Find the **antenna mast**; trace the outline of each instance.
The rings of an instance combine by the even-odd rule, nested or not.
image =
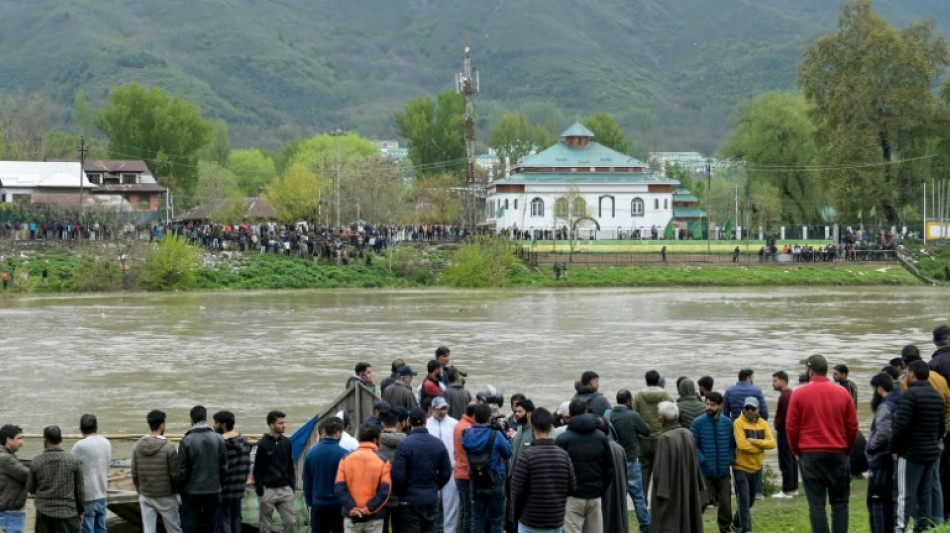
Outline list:
[[[479,91],[479,73],[471,67],[471,52],[468,40],[468,29],[465,33],[465,49],[462,72],[456,73],[456,92],[465,96],[465,136],[467,163],[467,180],[470,185],[475,182],[475,140],[474,97]]]

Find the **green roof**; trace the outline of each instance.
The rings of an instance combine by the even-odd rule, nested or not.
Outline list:
[[[579,122],[575,122],[573,125],[563,132],[562,131],[561,137],[594,137],[594,133],[589,129]]]
[[[675,219],[700,218],[705,218],[707,215],[705,210],[698,208],[674,208],[673,215]]]
[[[563,142],[559,142],[539,153],[523,157],[517,168],[528,170],[532,167],[600,167],[640,167],[647,169],[648,165],[640,160],[616,151],[595,142],[591,142],[585,147],[572,147]]]
[[[678,181],[666,178],[657,173],[629,173],[625,172],[611,173],[556,173],[524,172],[522,173],[514,173],[509,177],[498,180],[492,183],[508,183],[512,184],[533,183],[557,183],[580,184],[611,183],[634,183],[665,184],[678,185]]]

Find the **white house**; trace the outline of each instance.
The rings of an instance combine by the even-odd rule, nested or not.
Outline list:
[[[17,201],[25,201],[29,204],[31,197],[35,194],[75,194],[78,206],[81,185],[87,195],[98,186],[90,182],[83,170],[80,162],[37,162],[15,161],[0,161],[0,203],[11,203]]]
[[[598,230],[600,238],[614,238],[619,231],[630,236],[651,237],[654,227],[661,237],[674,216],[673,193],[680,183],[651,171],[646,163],[591,141],[595,135],[580,123],[576,123],[561,135],[562,140],[544,151],[523,158],[512,170],[511,176],[486,184],[486,199],[487,223],[499,231],[507,229],[530,230],[549,230],[570,225],[578,213],[586,212],[590,220],[581,228]],[[574,197],[575,205],[570,206],[571,220],[556,216],[556,212],[563,213],[565,209],[556,209],[556,203],[567,201],[567,196]]]

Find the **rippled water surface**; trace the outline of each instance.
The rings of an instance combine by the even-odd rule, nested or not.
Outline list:
[[[0,423],[16,422],[32,433],[53,422],[74,433],[82,412],[97,413],[104,433],[143,432],[145,412],[158,407],[169,413],[169,432],[184,431],[189,407],[200,402],[212,412],[226,407],[237,414],[239,430],[251,434],[264,431],[264,414],[274,407],[288,412],[291,431],[339,394],[356,361],[372,362],[379,382],[388,374],[391,360],[399,356],[423,372],[437,345],[451,346],[455,365],[469,373],[469,389],[474,392],[491,383],[507,396],[518,390],[551,409],[573,394],[573,381],[590,368],[601,374],[601,388],[611,400],[619,388],[641,389],[644,371],[655,368],[668,376],[671,390],[678,375],[715,377],[718,391],[735,382],[738,369],[752,366],[770,401],[776,398],[770,387],[771,373],[782,368],[796,377],[801,357],[820,351],[833,363],[848,363],[860,388],[863,412],[871,371],[877,371],[907,343],[916,343],[926,355],[931,351],[930,332],[936,324],[950,320],[945,291],[927,288],[819,288],[809,289],[694,289],[510,291],[494,292],[438,291],[326,291],[63,297],[4,297],[0,302],[0,362]]]

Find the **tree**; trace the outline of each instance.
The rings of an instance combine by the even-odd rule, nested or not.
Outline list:
[[[285,173],[270,184],[264,196],[277,213],[279,219],[285,222],[293,222],[301,220],[318,220],[321,212],[321,203],[326,198],[331,182],[322,175],[314,172],[304,165],[299,164],[289,167]]]
[[[594,220],[590,215],[589,209],[585,200],[579,189],[576,185],[571,184],[564,193],[555,199],[554,212],[555,226],[560,221],[568,230],[567,238],[569,243],[570,260],[572,261],[574,252],[578,243],[579,237],[578,229],[584,225],[596,224]]]
[[[447,171],[456,174],[458,180],[463,175],[466,165],[465,158],[466,152],[464,134],[464,97],[451,91],[439,94],[436,101],[425,98],[410,100],[402,110],[394,113],[393,118],[398,135],[408,141],[409,157],[415,166],[418,175],[443,172]]]
[[[260,189],[266,187],[277,174],[275,164],[271,157],[259,149],[245,149],[230,152],[226,165],[227,169],[234,173],[237,179],[237,185],[246,196],[260,196]]]
[[[801,96],[785,92],[772,92],[760,96],[741,105],[734,122],[732,133],[720,152],[720,156],[744,161],[752,179],[773,185],[779,190],[781,210],[778,220],[794,224],[807,224],[816,222],[825,197],[819,174],[804,167],[815,164],[817,151],[814,140],[815,129],[808,117],[807,105]]]
[[[49,101],[40,94],[36,93],[28,96],[20,95],[11,97],[7,99],[0,112],[0,128],[4,133],[4,137],[8,147],[8,151],[13,159],[32,161],[44,161],[45,140],[50,119]]]
[[[196,154],[197,159],[203,161],[212,161],[217,163],[222,166],[226,165],[230,151],[229,126],[222,120],[214,120],[211,138],[210,142],[199,149]]]
[[[889,163],[914,139],[931,133],[936,108],[931,86],[944,71],[950,59],[946,41],[935,34],[935,21],[927,20],[913,24],[899,32],[872,10],[871,0],[853,0],[842,6],[837,32],[822,37],[805,51],[799,70],[799,84],[810,107],[809,114],[816,128],[818,146],[836,148],[822,154],[832,163],[869,162],[858,157],[866,155],[866,147],[873,143],[876,148],[875,160]],[[897,220],[897,207],[917,193],[916,188],[901,183],[890,163],[861,173],[866,186],[854,192],[859,196],[846,210],[853,209],[854,203],[877,207],[887,220]],[[844,170],[830,173],[839,201],[845,199],[845,189],[851,189],[852,171]]]
[[[73,127],[73,131],[76,135],[89,137],[95,133],[95,119],[96,111],[89,102],[83,89],[78,89],[74,97],[74,105],[72,115]]]
[[[155,88],[147,90],[136,84],[117,86],[110,92],[107,106],[96,115],[96,125],[108,139],[110,157],[121,159],[139,158],[146,160],[159,182],[188,197],[192,196],[197,182],[197,151],[212,141],[213,124],[202,116],[198,107],[178,97],[169,98],[162,90]]]
[[[229,170],[214,162],[201,161],[198,165],[198,183],[196,187],[195,196],[199,203],[219,203],[226,199],[240,196],[240,192],[235,175]]]
[[[447,172],[439,174],[429,174],[418,178],[414,185],[412,194],[414,201],[414,222],[426,224],[432,223],[443,224],[452,224],[458,222],[461,211],[461,200],[457,191],[452,189],[459,186],[458,177]]]
[[[631,154],[633,144],[626,138],[626,134],[616,121],[612,115],[605,113],[601,113],[588,117],[583,121],[584,125],[594,133],[594,141],[602,145],[624,154]]]
[[[488,144],[495,150],[498,155],[500,164],[504,167],[507,161],[513,168],[519,163],[520,159],[545,142],[547,138],[543,128],[533,125],[526,114],[518,112],[513,112],[504,114],[492,130]]]
[[[406,222],[408,194],[409,190],[403,178],[402,172],[395,162],[382,156],[361,158],[353,163],[349,179],[342,181],[343,193],[342,214],[345,220],[354,220],[361,219],[376,223],[387,223]]]

